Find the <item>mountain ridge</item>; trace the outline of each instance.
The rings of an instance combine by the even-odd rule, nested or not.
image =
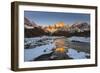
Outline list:
[[[71,35],[69,36],[74,35],[90,35],[90,24],[89,24],[85,22],[76,23],[71,25],[66,24],[63,22],[57,22],[56,24],[50,25],[49,25],[45,27],[40,26],[34,22],[32,22],[27,18],[25,16],[24,20],[25,34],[25,36],[29,37],[36,36],[48,35],[49,36],[53,35],[56,36],[54,35],[58,36],[62,35],[60,36],[67,36]]]

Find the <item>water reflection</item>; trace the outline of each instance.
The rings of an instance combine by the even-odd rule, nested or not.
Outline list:
[[[58,38],[60,39],[55,39],[53,43],[53,45],[54,43],[56,47],[54,48],[53,49],[53,53],[51,57],[49,58],[52,59],[63,59],[67,58],[66,54],[67,48],[65,45],[65,43],[64,38]],[[66,45],[67,45],[67,44],[66,43]]]
[[[63,37],[59,38],[60,39],[56,38],[53,43],[55,44],[56,48],[53,48],[53,53],[51,57],[51,59],[71,59],[69,58],[77,59],[81,59],[88,58],[91,56],[87,53],[90,53],[89,48],[89,43],[75,42],[76,41],[73,42],[68,40],[68,39],[64,37],[62,38]],[[73,48],[73,49],[72,50],[72,48]]]
[[[90,42],[81,42],[68,40],[72,37],[67,38],[65,37],[44,37],[46,38],[40,37],[42,38],[38,37],[40,38],[33,38],[26,40],[26,44],[24,45],[27,45],[27,43],[31,45],[30,46],[24,50],[24,60],[27,61],[35,61],[50,60],[56,60],[71,59],[83,59],[90,58]],[[85,39],[84,36],[83,38]],[[79,38],[78,36],[77,38]],[[74,40],[76,40],[75,38]]]

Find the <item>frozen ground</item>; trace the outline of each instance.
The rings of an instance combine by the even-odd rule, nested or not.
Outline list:
[[[89,54],[84,52],[78,52],[77,50],[73,49],[70,48],[70,50],[69,48],[67,53],[66,53],[70,58],[77,59],[86,59],[87,57],[85,56],[89,56]]]
[[[51,50],[56,47],[53,43],[52,43],[54,38],[60,38],[58,37],[39,37],[35,38],[25,38],[25,44],[24,45],[30,44],[31,45],[36,47],[27,49],[25,47],[24,52],[24,61],[32,61],[36,58],[42,55],[49,54],[53,51]],[[79,52],[73,48],[69,48],[68,51],[67,53],[66,51],[66,56],[67,54],[70,58],[77,59],[86,59],[87,57],[85,56],[89,56],[89,54],[81,51],[82,52]],[[68,38],[69,41],[73,41],[86,42],[90,42],[90,38],[86,37],[88,38],[84,37],[72,37]],[[37,45],[42,44],[39,46]]]
[[[90,42],[90,37],[78,37],[74,36],[69,38],[68,37],[69,41],[73,41],[84,42]]]
[[[49,45],[45,45],[38,47],[29,49],[25,49],[24,52],[24,59],[25,61],[29,61],[33,60],[38,57],[44,54],[48,54],[52,52],[52,48],[54,48],[56,46],[52,44],[47,44]]]

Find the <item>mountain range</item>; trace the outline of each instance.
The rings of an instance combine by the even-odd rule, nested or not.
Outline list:
[[[26,17],[24,17],[24,25],[25,33],[25,37],[33,37],[45,35],[49,35],[52,36],[50,35],[59,36],[68,36],[77,35],[75,34],[80,35],[86,35],[90,36],[90,25],[88,23],[84,22],[79,22],[71,25],[67,25],[63,23],[65,22],[57,22],[56,24],[50,25],[44,27],[40,26],[34,22],[32,20],[32,22]]]

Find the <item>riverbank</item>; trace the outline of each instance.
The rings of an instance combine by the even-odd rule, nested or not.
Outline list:
[[[56,48],[55,43],[54,45],[54,40],[56,40],[60,38],[61,40],[61,38],[65,39],[64,42],[65,40],[65,45],[66,47],[66,42],[69,46],[68,51],[66,53],[66,58],[63,58],[59,60],[66,59],[79,59],[90,58],[90,40],[89,42],[90,38],[89,37],[85,38],[87,37],[75,37],[75,36],[68,38],[62,37],[64,36],[60,37],[52,37],[44,36],[46,37],[42,36],[44,37],[29,38],[26,38],[25,41],[25,45],[29,44],[32,45],[27,48],[24,48],[24,61],[37,61],[41,60],[39,61],[44,60],[54,60],[49,58],[51,57],[53,50],[51,49]],[[57,58],[53,59],[56,60],[56,59]],[[74,39],[74,43],[73,41]]]

